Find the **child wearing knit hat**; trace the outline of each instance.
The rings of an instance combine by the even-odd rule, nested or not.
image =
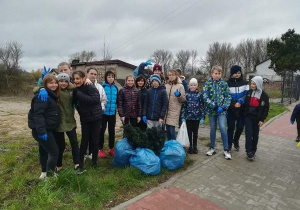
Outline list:
[[[166,91],[164,86],[161,85],[161,79],[159,75],[155,74],[150,77],[151,84],[152,82],[152,86],[149,90],[148,88],[145,98],[143,108],[143,114],[142,120],[146,123],[148,128],[157,127],[161,127],[165,117],[168,104],[168,100]]]
[[[189,83],[189,91],[186,96],[186,100],[183,104],[181,117],[183,122],[186,122],[189,140],[190,145],[189,150],[188,149],[189,154],[197,154],[198,152],[197,143],[198,137],[198,133],[199,123],[200,125],[204,123],[205,114],[204,105],[202,94],[198,91],[197,90],[198,86],[198,82],[196,78],[192,78]]]
[[[231,98],[231,102],[229,107],[227,111],[227,123],[228,145],[230,152],[232,148],[232,144],[233,144],[236,151],[238,151],[240,147],[239,144],[239,140],[244,128],[244,101],[247,93],[249,89],[249,87],[248,83],[244,80],[243,81],[242,71],[241,67],[237,65],[233,65],[230,70],[230,77],[227,83],[229,87]]]

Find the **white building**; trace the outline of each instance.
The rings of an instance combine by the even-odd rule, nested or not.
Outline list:
[[[282,81],[282,77],[276,73],[273,69],[269,69],[270,63],[271,65],[271,60],[269,59],[262,62],[255,67],[255,71],[247,73],[246,75],[246,79],[249,81],[255,76],[260,76],[263,78],[264,82],[273,82]]]

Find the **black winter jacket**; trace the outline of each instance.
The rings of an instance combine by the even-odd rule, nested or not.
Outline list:
[[[256,117],[257,115],[257,120],[260,121],[264,122],[268,115],[269,109],[269,98],[268,94],[264,91],[262,91],[259,102],[259,107],[258,105],[257,110]],[[247,115],[249,111],[250,101],[251,95],[253,91],[254,90],[249,90],[247,94],[246,93],[245,106],[245,114]]]
[[[92,122],[99,120],[101,120],[102,116],[102,109],[101,105],[99,92],[94,86],[90,85],[83,85],[79,87],[74,89],[73,96],[73,102],[80,116],[80,119],[81,123]]]
[[[39,99],[38,98],[38,94],[36,94],[33,98],[31,102],[31,109],[29,110],[28,117],[28,124],[29,128],[34,129],[36,129],[38,135],[42,135],[48,132],[46,131],[49,130],[53,130],[57,128],[61,121],[61,114],[60,109],[57,103],[58,99],[58,96],[53,92],[46,89],[46,92],[47,90],[49,96],[48,101],[44,102],[43,102]]]
[[[148,90],[147,91],[144,103],[143,112],[143,116],[145,116],[148,118],[146,119],[157,121],[160,119],[164,119],[166,114],[166,111],[168,107],[168,99],[165,87],[163,86],[159,86],[158,88],[154,88],[152,87]]]

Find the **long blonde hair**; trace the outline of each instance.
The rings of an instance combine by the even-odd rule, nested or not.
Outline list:
[[[178,84],[178,80],[177,71],[173,69],[169,69],[171,70],[168,70],[168,75],[170,73],[174,73],[176,77],[174,81],[171,83],[176,84]],[[170,84],[170,79],[169,82]]]

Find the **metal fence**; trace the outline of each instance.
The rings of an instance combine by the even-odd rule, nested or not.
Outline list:
[[[283,82],[282,87],[282,94],[281,103],[287,103],[291,104],[291,103],[299,100],[300,84],[300,75],[298,75],[291,71],[284,71],[282,75]]]

